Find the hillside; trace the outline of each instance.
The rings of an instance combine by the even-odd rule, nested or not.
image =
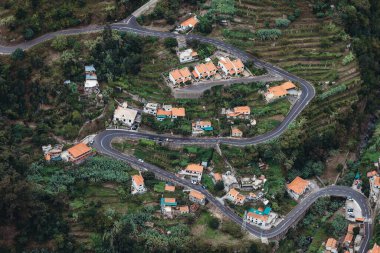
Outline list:
[[[128,1],[98,0],[90,0],[71,1],[60,0],[56,1],[42,0],[6,0],[0,2],[0,43],[17,42],[24,40],[29,40],[34,38],[47,32],[59,30],[74,27],[95,24],[103,24],[109,22],[113,22],[125,18],[135,10],[146,2],[145,0]]]

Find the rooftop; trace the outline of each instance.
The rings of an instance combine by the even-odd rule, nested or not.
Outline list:
[[[191,196],[197,199],[201,200],[205,199],[205,195],[197,191],[193,190],[191,190],[189,196]]]
[[[144,184],[144,180],[142,176],[140,175],[134,175],[133,174],[132,179],[137,185],[142,185]]]
[[[91,148],[86,145],[87,144],[82,143],[78,143],[78,144],[68,149],[69,154],[73,157],[76,158],[81,156],[91,151]]]
[[[182,26],[187,27],[185,26],[195,27],[195,26],[198,22],[198,18],[197,20],[196,16],[194,16],[182,22],[181,25]]]
[[[292,191],[299,195],[301,195],[308,186],[309,185],[309,181],[305,180],[298,176],[291,182],[291,183],[287,185],[287,188]]]
[[[203,173],[203,166],[196,164],[188,164],[186,168],[186,170],[192,171],[200,173]]]

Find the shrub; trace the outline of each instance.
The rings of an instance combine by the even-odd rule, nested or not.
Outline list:
[[[288,27],[291,22],[290,20],[281,18],[279,18],[275,20],[275,23],[277,27]]]
[[[208,225],[211,229],[215,230],[219,228],[220,223],[219,219],[215,217],[211,217],[209,221],[208,220]]]
[[[345,91],[347,89],[346,85],[342,84],[340,85],[335,87],[325,92],[320,95],[320,99],[322,100],[326,99],[326,98],[336,94],[340,92]]]
[[[21,48],[17,48],[12,54],[11,56],[12,60],[19,61],[23,60],[25,57],[25,53]]]
[[[166,48],[172,48],[178,46],[177,40],[174,38],[167,38],[164,40],[164,44]]]
[[[355,58],[354,54],[351,52],[343,58],[342,63],[344,66],[347,65],[352,62]]]
[[[256,32],[257,37],[261,39],[262,40],[271,40],[278,39],[282,34],[281,30],[277,29],[261,29]]]

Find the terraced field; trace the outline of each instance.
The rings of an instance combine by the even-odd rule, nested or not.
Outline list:
[[[269,0],[240,0],[235,2],[236,14],[229,27],[217,27],[211,34],[250,52],[259,57],[275,64],[291,72],[312,82],[315,86],[318,94],[307,112],[309,128],[319,131],[322,125],[324,129],[335,123],[335,115],[347,109],[358,100],[357,93],[361,86],[360,72],[356,59],[345,65],[341,62],[350,52],[350,38],[345,33],[341,25],[331,18],[317,18],[312,12],[312,6],[304,1],[297,1],[283,0],[279,1]],[[262,41],[253,35],[256,30],[266,28],[275,28],[275,19],[284,18],[294,13],[297,8],[301,15],[286,28],[281,29],[282,34],[279,39]],[[346,89],[337,89],[336,93],[331,90],[344,85]],[[330,90],[329,94],[320,95]],[[293,6],[289,2],[294,2]],[[228,34],[225,29],[229,30]]]

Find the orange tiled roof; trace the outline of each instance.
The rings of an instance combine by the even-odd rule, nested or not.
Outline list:
[[[251,218],[257,219],[263,221],[267,221],[268,219],[268,215],[262,215],[251,212],[248,212],[247,215],[249,217],[253,217]]]
[[[297,87],[290,81],[286,81],[288,82],[285,82],[280,85],[283,89],[287,90],[289,89],[293,89]]]
[[[164,201],[166,203],[175,203],[176,201],[176,199],[174,198],[165,198]]]
[[[198,73],[194,70],[193,69],[192,74],[195,78],[199,78],[199,77]]]
[[[210,61],[206,63],[205,66],[209,72],[217,71],[217,69],[215,65],[214,65],[212,61]]]
[[[283,96],[287,94],[287,91],[280,86],[276,86],[268,88],[268,92],[274,94],[272,95],[279,96],[277,97]]]
[[[165,191],[174,192],[175,190],[175,186],[169,185],[165,185]]]
[[[169,73],[175,80],[181,79],[182,77],[182,76],[179,70],[177,69],[174,70]]]
[[[374,171],[367,172],[367,177],[370,177],[378,175],[378,174],[376,170],[372,170]]]
[[[369,253],[380,253],[380,246],[375,243],[372,249],[367,252]]]
[[[182,77],[187,78],[191,77],[191,72],[190,74],[189,68],[186,67],[179,70],[179,71],[182,76]]]
[[[205,195],[197,191],[193,190],[191,190],[189,196],[191,196],[199,200],[201,200],[205,199]]]
[[[156,114],[159,116],[159,115],[163,115],[171,117],[172,113],[172,111],[167,111],[162,109],[158,109]]]
[[[181,26],[188,27],[186,26],[196,27],[194,26],[198,23],[198,19],[194,16],[186,20],[181,23]]]
[[[326,247],[329,247],[334,249],[335,248],[336,250],[337,246],[337,240],[336,240],[333,238],[329,238],[326,243]]]
[[[240,202],[244,202],[246,198],[244,195],[240,194],[238,194],[235,199],[235,201]]]
[[[374,185],[379,186],[380,186],[380,177],[378,176],[374,176],[374,182],[373,180]]]
[[[250,107],[248,106],[239,106],[234,108],[234,112],[242,114],[244,113],[248,113],[249,115],[250,111]]]
[[[81,156],[91,151],[91,148],[86,145],[87,144],[82,143],[78,143],[78,144],[68,149],[68,151],[72,157],[76,158]]]
[[[172,108],[172,112],[171,110],[172,116],[183,117],[185,116],[185,108]]]
[[[50,154],[46,154],[45,156],[45,160],[48,161],[52,160],[51,159],[51,155]]]
[[[199,126],[203,127],[206,126],[211,126],[211,121],[200,121],[198,122]]]
[[[198,53],[196,51],[192,50],[191,56],[193,57],[198,56]]]
[[[242,134],[242,131],[236,127],[232,127],[232,131],[231,129],[232,133],[233,134]]]
[[[232,61],[233,65],[237,68],[244,68],[244,65],[240,59],[235,59],[237,60]]]
[[[257,195],[255,193],[251,192],[249,194],[250,197],[255,198]]]
[[[227,56],[226,58],[220,59],[219,63],[220,62],[228,71],[230,71],[234,69],[234,66],[230,59]]]
[[[142,176],[140,175],[134,175],[133,174],[132,179],[137,185],[142,185],[144,184],[144,180]]]
[[[220,173],[214,173],[213,177],[214,175],[214,180],[217,181],[222,181],[222,177]]]
[[[353,230],[356,226],[356,225],[351,223],[351,224],[348,225],[347,232],[353,234]]]
[[[303,193],[306,188],[308,187],[309,183],[309,181],[305,180],[298,176],[291,182],[291,183],[287,185],[287,188],[291,190],[297,194],[299,195]]]
[[[351,243],[353,238],[353,234],[349,233],[347,233],[344,239],[344,242],[348,242]]]
[[[228,193],[228,194],[234,198],[235,200],[236,198],[239,194],[239,193],[235,188],[231,188]]]
[[[189,211],[189,207],[187,206],[180,206],[179,208],[180,212],[183,212],[188,213]]]
[[[188,164],[186,168],[186,170],[192,171],[196,172],[203,173],[203,167],[202,165],[194,164]]]

